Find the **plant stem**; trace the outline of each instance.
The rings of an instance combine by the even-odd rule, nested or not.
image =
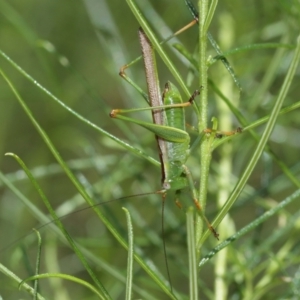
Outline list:
[[[216,173],[216,183],[218,187],[217,196],[217,201],[218,209],[221,209],[230,195],[232,179],[230,175],[232,172],[233,148],[231,143],[228,143],[220,149],[221,157],[219,163],[219,170],[217,175]],[[229,288],[225,278],[228,271],[228,264],[230,253],[229,248],[226,248],[216,256],[216,262],[214,266],[215,280],[214,287],[215,295],[215,299],[224,300],[228,298],[229,292]],[[233,20],[230,13],[222,13],[218,20],[219,28],[218,37],[218,41],[221,49],[231,48],[234,41],[234,37],[235,29]],[[213,76],[218,80],[220,88],[228,98],[233,99],[233,105],[237,106],[238,97],[234,92],[234,82],[227,72],[223,65],[220,64]],[[232,130],[231,112],[228,106],[217,98],[216,104],[219,115],[218,113],[219,128],[226,128],[226,130]],[[222,222],[222,226],[219,226],[218,231],[222,239],[235,233],[234,222],[228,213]]]
[[[208,88],[207,79],[207,61],[206,56],[207,40],[206,33],[204,30],[204,26],[207,13],[208,9],[208,0],[199,0],[198,4],[199,10],[199,75],[199,84],[202,88],[200,96],[200,102],[199,106],[200,108],[198,128],[199,132],[202,132],[207,126],[207,86]],[[202,144],[201,144],[199,156],[200,156],[200,164],[201,162],[200,171],[201,181],[199,189],[199,200],[204,212],[206,204],[207,194],[208,176],[210,160],[211,154],[210,156],[209,141],[205,138]],[[196,238],[197,242],[201,237],[203,230],[203,222],[197,217]],[[198,248],[198,256],[200,254]]]

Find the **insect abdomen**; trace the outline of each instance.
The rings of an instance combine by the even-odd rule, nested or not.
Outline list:
[[[169,183],[171,189],[180,189],[186,186],[185,178],[181,177],[183,170],[182,166],[183,166],[187,159],[189,148],[190,139],[188,134],[186,132],[186,137],[184,142],[167,142],[168,162],[168,166],[167,175],[165,180]],[[173,128],[176,128],[185,132],[185,115],[183,107],[176,107],[172,108],[166,108],[165,111],[166,121],[166,125]],[[164,105],[168,105],[181,104],[182,100],[181,96],[178,90],[172,83],[168,82],[165,87],[164,96]]]

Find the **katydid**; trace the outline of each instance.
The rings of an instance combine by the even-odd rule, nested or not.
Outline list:
[[[163,199],[169,190],[173,190],[177,193],[185,187],[189,187],[192,193],[192,197],[198,213],[218,240],[218,234],[208,221],[201,207],[193,181],[191,173],[185,165],[189,154],[190,138],[185,128],[185,122],[184,107],[191,105],[195,97],[200,92],[196,91],[187,102],[184,103],[178,90],[171,82],[167,82],[162,97],[160,93],[159,82],[156,66],[155,56],[153,48],[145,33],[140,28],[139,35],[144,61],[148,91],[148,96],[150,107],[146,108],[125,110],[115,109],[110,114],[111,117],[131,122],[139,125],[149,130],[155,134],[158,146],[159,155],[161,163],[162,181],[162,189]],[[142,110],[151,110],[154,124],[141,121],[123,116],[120,114]],[[126,76],[123,68],[121,71],[121,76],[131,83]],[[137,85],[133,84],[134,88]]]
[[[136,121],[135,123],[139,124],[154,132],[158,143],[162,169],[162,190],[159,192],[165,196],[168,190],[173,190],[178,191],[188,186],[191,188],[194,201],[198,212],[208,225],[210,229],[216,237],[218,236],[205,217],[199,204],[196,190],[194,188],[193,181],[189,171],[184,164],[188,156],[190,139],[185,129],[185,124],[183,107],[192,105],[194,97],[199,93],[195,92],[192,96],[189,102],[183,103],[180,95],[176,87],[169,82],[167,83],[162,98],[160,94],[157,72],[156,72],[154,55],[152,47],[144,33],[140,30],[140,36],[143,49],[145,61],[148,57],[152,57],[145,53],[152,53],[154,62],[145,62],[146,69],[154,70],[153,76],[154,80],[148,79],[151,78],[150,71],[146,72],[148,81],[155,84],[148,83],[150,103],[151,107],[145,109],[151,109],[153,113],[154,124]],[[116,117],[126,119],[124,116],[118,115],[119,112],[115,110],[111,115]]]

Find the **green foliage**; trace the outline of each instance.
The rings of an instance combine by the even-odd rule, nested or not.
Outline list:
[[[47,206],[54,219],[87,206],[84,199],[91,205],[141,193],[160,190],[160,172],[157,149],[153,134],[138,126],[109,119],[110,109],[145,107],[145,102],[136,91],[118,76],[120,67],[141,55],[136,32],[142,22],[149,21],[154,40],[163,40],[193,19],[184,1],[136,1],[142,13],[139,22],[124,1],[102,1],[88,0],[72,4],[62,1],[14,1],[0,0],[1,57],[0,100],[0,212],[1,226],[0,295],[5,299],[32,299],[33,290],[25,283],[19,291],[18,284],[29,277],[38,278],[59,273],[54,281],[46,279],[40,280],[38,293],[50,299],[96,299],[110,295],[111,299],[137,298],[148,299],[191,298],[213,299],[297,299],[300,293],[298,252],[299,210],[299,120],[297,110],[299,106],[299,51],[296,47],[299,30],[300,8],[298,1],[267,1],[257,4],[252,1],[200,1],[199,26],[195,26],[161,47],[157,54],[160,83],[170,80],[180,87],[182,96],[186,98],[202,85],[203,92],[195,110],[186,109],[188,123],[198,129],[212,127],[211,117],[217,117],[218,130],[232,131],[239,126],[244,128],[243,133],[230,138],[213,139],[213,135],[205,137],[199,146],[197,135],[191,132],[192,152],[187,163],[199,188],[200,199],[208,218],[215,225],[220,236],[220,246],[208,231],[204,231],[199,219],[194,220],[189,190],[182,194],[182,211],[174,205],[174,195],[168,195],[165,210],[165,234],[168,262],[173,288],[171,293],[167,279],[161,234],[161,198],[157,195],[139,196],[106,203],[95,209],[87,209],[62,219],[65,235],[52,224],[39,231],[42,236],[39,275],[34,271],[38,248],[36,235],[32,234],[10,243],[50,220],[42,199],[48,199]],[[127,72],[144,91],[146,87],[142,62],[137,62]],[[148,111],[137,113],[140,120],[152,121]],[[15,153],[24,163],[5,156],[7,152]],[[76,257],[77,247],[90,267]],[[121,208],[126,207],[132,219],[133,230],[128,213],[127,220]],[[73,250],[64,242],[63,234],[73,245]],[[127,252],[128,231],[131,246]],[[70,282],[61,278],[67,278],[81,283]]]

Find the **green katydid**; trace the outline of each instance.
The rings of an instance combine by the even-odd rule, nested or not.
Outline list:
[[[162,188],[161,192],[164,198],[167,191],[172,190],[179,191],[186,187],[190,188],[192,193],[192,197],[198,213],[217,239],[218,235],[205,216],[200,204],[190,171],[185,165],[189,152],[190,137],[186,131],[185,126],[184,107],[191,105],[195,97],[199,92],[197,91],[193,94],[188,102],[183,103],[182,99],[178,90],[172,83],[167,82],[162,97],[160,92],[158,75],[156,68],[155,56],[152,45],[144,32],[140,28],[139,35],[144,61],[149,97],[149,103],[151,107],[125,110],[115,109],[110,114],[111,117],[131,122],[140,125],[154,133],[156,136],[161,164],[162,176]],[[126,117],[121,114],[125,113],[144,110],[152,110],[153,123],[149,123]],[[125,75],[124,70],[126,67],[121,70],[121,76],[135,87],[137,86]]]

